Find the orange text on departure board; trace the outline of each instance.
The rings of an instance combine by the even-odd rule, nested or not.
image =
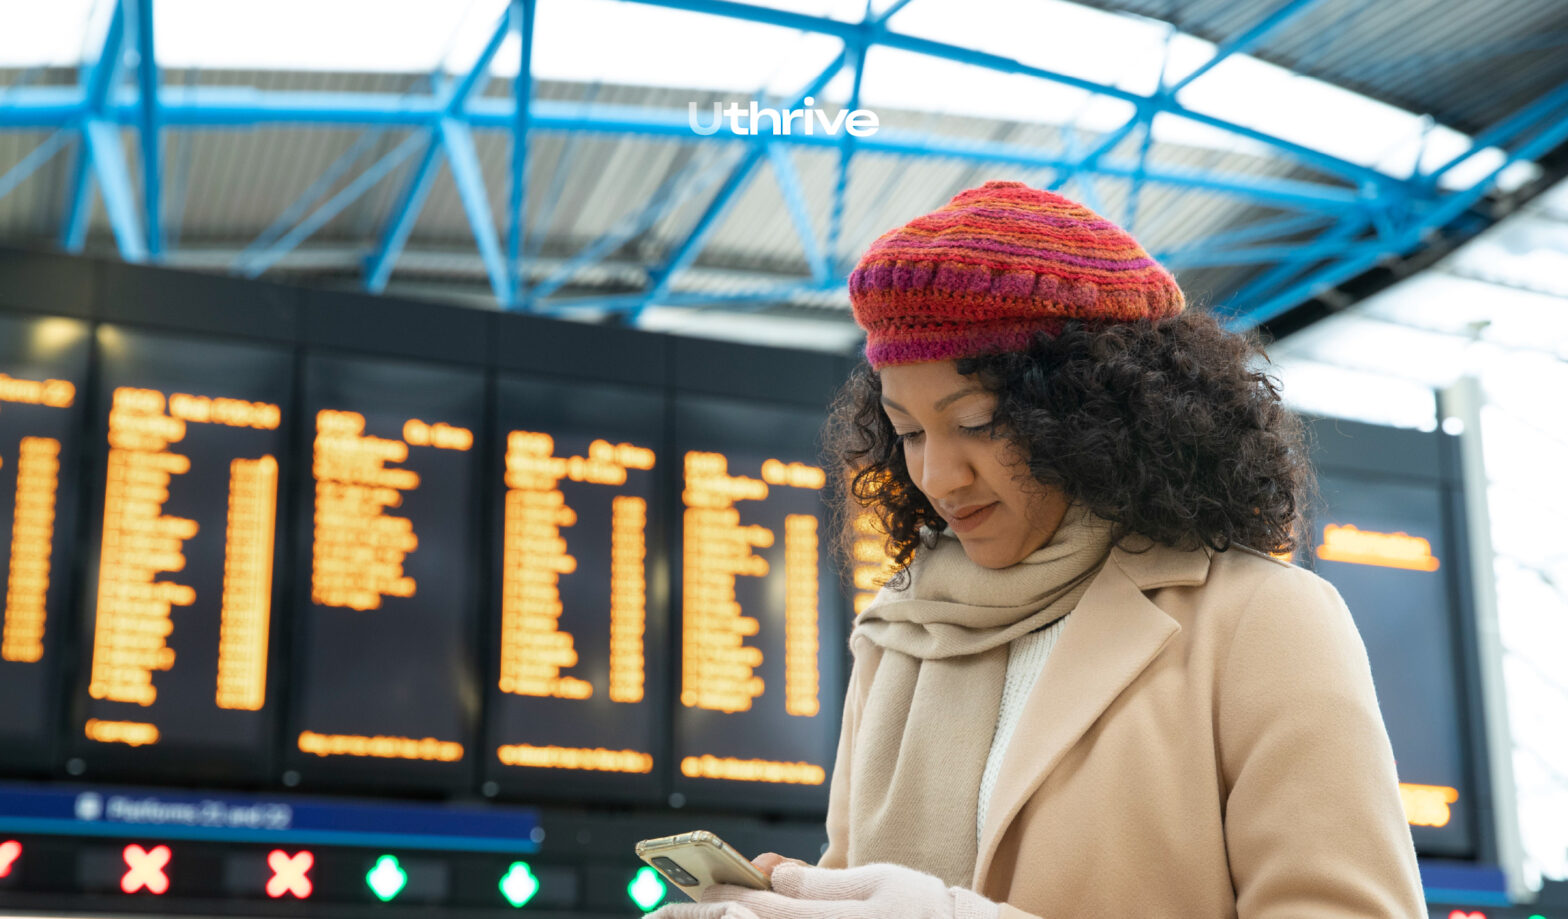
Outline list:
[[[609,695],[613,702],[639,703],[644,697],[645,672],[646,594],[646,545],[647,511],[646,501],[642,497],[621,495],[612,499],[612,518]]]
[[[190,472],[190,458],[169,448],[185,438],[188,422],[272,430],[281,423],[278,405],[129,387],[119,387],[113,392],[108,425],[109,450],[104,497],[104,519],[89,695],[96,699],[150,705],[157,699],[151,673],[172,668],[176,655],[166,642],[173,629],[171,607],[193,605],[197,595],[191,586],[157,578],[160,574],[185,570],[184,544],[199,531],[196,521],[162,514],[174,477]],[[253,552],[255,538],[271,545],[273,518],[270,512],[242,535],[231,530],[225,545],[225,559]],[[257,626],[253,623],[248,639],[230,643],[231,658],[243,652],[253,658],[248,666],[265,673],[265,639],[256,645]],[[226,595],[219,614],[226,625],[238,612]],[[136,735],[141,743],[157,742],[143,733]],[[276,465],[270,456],[256,462]],[[263,637],[268,626],[263,621],[258,628]],[[275,486],[268,500],[275,501]]]
[[[498,761],[509,766],[617,772],[639,774],[652,772],[654,758],[648,753],[630,750],[612,750],[601,748],[575,748],[518,744],[500,746],[497,751]]]
[[[414,597],[417,583],[404,573],[404,560],[419,544],[411,519],[390,514],[386,510],[402,506],[403,493],[419,488],[420,478],[415,471],[387,466],[406,461],[410,444],[462,451],[472,448],[473,436],[469,429],[412,419],[404,423],[402,440],[365,435],[366,420],[361,413],[328,409],[317,412],[313,459],[313,473],[316,493],[312,555],[312,599],[316,604],[360,610],[379,609],[384,596]]]
[[[759,619],[745,615],[736,598],[737,577],[763,577],[770,572],[768,561],[751,550],[773,546],[777,535],[766,526],[741,524],[737,502],[766,500],[771,485],[821,489],[826,475],[819,467],[770,459],[763,462],[761,479],[728,473],[728,457],[716,452],[690,451],[684,455],[682,670],[681,701],[684,706],[727,712],[747,711],[764,690],[764,681],[754,672],[764,661],[761,649],[743,644],[745,638],[758,633]],[[786,704],[789,712],[802,715],[817,707],[816,603],[817,537],[814,524],[786,524]]]
[[[0,635],[0,659],[13,662],[36,663],[42,659],[47,612],[46,602],[49,584],[61,446],[59,440],[42,437],[25,437],[20,440],[17,463],[17,477],[3,631]]]
[[[1440,827],[1448,825],[1451,818],[1450,805],[1458,801],[1459,791],[1451,787],[1401,783],[1399,787],[1404,810],[1409,824],[1416,826]]]
[[[791,514],[785,518],[785,677],[786,712],[791,715],[814,716],[820,711],[819,688],[820,675],[818,663],[819,641],[818,629],[819,615],[819,546],[817,517],[809,514]]]
[[[40,381],[12,377],[0,372],[0,402],[10,402],[37,405],[54,408],[70,407],[74,403],[75,387],[70,381],[50,379]]]
[[[304,730],[298,737],[298,748],[302,752],[322,757],[342,756],[448,762],[457,762],[463,758],[463,745],[457,742],[444,741],[431,737],[417,739],[391,735],[375,735],[323,734]]]
[[[752,552],[753,547],[770,547],[776,536],[767,526],[741,524],[736,502],[766,499],[770,486],[760,479],[728,474],[728,457],[718,453],[690,451],[685,454],[683,549],[682,705],[725,712],[747,711],[764,690],[763,679],[754,673],[764,658],[758,647],[744,645],[744,638],[757,634],[760,620],[745,615],[735,597],[736,577],[763,577],[769,572],[768,560]]]
[[[216,703],[219,708],[258,711],[264,706],[269,635],[274,532],[279,465],[274,457],[267,455],[255,460],[239,458],[231,461],[225,562],[218,653]]]
[[[558,627],[563,608],[559,588],[560,577],[577,571],[577,558],[569,553],[561,529],[577,525],[577,513],[565,503],[561,480],[615,486],[625,485],[629,469],[649,470],[655,463],[654,451],[631,444],[592,440],[586,455],[556,456],[554,437],[544,432],[513,431],[508,434],[505,481],[507,485],[503,547],[502,612],[499,689],[519,695],[581,699],[592,697],[593,687],[588,681],[560,672],[579,663],[574,636]],[[646,601],[645,562],[646,500],[624,495],[612,498],[610,699],[623,702],[641,701],[644,691],[643,639]]]
[[[171,669],[176,654],[165,642],[172,630],[171,607],[192,605],[196,592],[188,585],[158,579],[158,575],[185,569],[184,543],[198,533],[197,521],[162,514],[163,504],[169,500],[171,479],[190,471],[190,458],[169,448],[186,437],[186,421],[168,415],[166,395],[158,390],[119,387],[114,391],[108,421],[109,450],[104,498],[104,517],[89,693],[92,698],[149,706],[156,698],[152,672]]]
[[[684,757],[681,763],[682,774],[687,777],[786,784],[820,785],[827,779],[823,767],[803,762],[780,762],[756,759],[742,759],[705,755]]]
[[[877,521],[873,505],[864,502],[875,500],[889,482],[888,475],[879,473],[860,477],[858,487],[856,470],[845,469],[845,490],[859,489],[855,495],[861,503],[851,521],[850,541],[852,562],[851,579],[854,591],[853,608],[856,617],[860,615],[895,571],[895,566],[886,549],[887,535]]]
[[[122,743],[133,747],[154,744],[160,739],[160,731],[153,723],[89,719],[85,722],[84,733],[87,738],[102,743]]]
[[[59,464],[60,443],[53,438],[28,437],[21,439],[17,462],[17,481],[3,625],[0,635],[0,659],[21,663],[36,663],[42,659],[46,620],[46,601],[49,582]],[[38,380],[16,378],[0,372],[0,401],[64,409],[74,403],[75,387],[70,381],[52,379]]]
[[[853,518],[853,535],[851,550],[853,559],[852,576],[854,591],[854,613],[858,617],[870,603],[895,570],[895,565],[886,550],[886,534],[879,530],[870,510],[862,509]]]
[[[1361,530],[1352,525],[1329,525],[1325,526],[1322,543],[1316,550],[1319,558],[1326,560],[1430,572],[1438,570],[1440,561],[1433,556],[1429,540],[1403,532],[1387,533]]]

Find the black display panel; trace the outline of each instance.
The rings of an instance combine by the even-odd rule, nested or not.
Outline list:
[[[194,777],[258,780],[269,774],[274,696],[269,676],[273,669],[276,541],[293,371],[290,351],[199,339],[159,335],[104,324],[98,328],[92,482],[75,716],[69,726],[73,750],[88,775],[146,775],[184,780]]]
[[[298,492],[298,568],[290,715],[284,746],[285,763],[303,783],[454,791],[471,787],[480,705],[476,660],[481,499],[479,435],[485,406],[482,374],[428,365],[312,356],[305,358],[302,461],[309,471]]]
[[[1477,788],[1463,754],[1467,742],[1463,715],[1455,573],[1462,545],[1447,520],[1451,490],[1438,480],[1394,479],[1339,470],[1322,470],[1318,476],[1324,507],[1315,514],[1311,565],[1342,594],[1366,646],[1379,702],[1395,756],[1403,801],[1417,851],[1423,856],[1476,857]]]
[[[695,804],[816,810],[825,806],[842,705],[844,609],[839,577],[831,563],[824,473],[814,453],[822,412],[690,396],[677,397],[672,463],[679,463],[680,492],[672,502],[682,516],[674,525],[678,579],[674,589],[680,615],[675,651],[674,788]]]
[[[668,769],[666,667],[668,589],[664,540],[664,396],[620,387],[501,378],[497,386],[496,462],[492,467],[493,607],[497,612],[491,631],[484,775],[504,794],[533,796],[558,794],[629,800],[658,800]]]
[[[6,575],[0,579],[0,768],[34,770],[46,767],[51,759],[55,726],[59,717],[60,635],[72,562],[70,549],[75,540],[76,471],[90,342],[87,324],[63,318],[0,319],[0,554]]]

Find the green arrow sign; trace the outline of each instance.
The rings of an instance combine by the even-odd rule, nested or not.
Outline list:
[[[395,856],[389,855],[381,855],[370,872],[366,876],[367,883],[376,896],[384,902],[390,901],[400,893],[407,883],[407,873],[403,870]]]
[[[645,912],[651,911],[662,902],[667,893],[667,885],[652,867],[640,868],[627,888],[629,896],[636,905]]]
[[[529,902],[536,894],[541,886],[538,880],[532,873],[530,866],[525,862],[513,862],[508,871],[499,881],[499,888],[503,896],[513,907],[520,908]]]

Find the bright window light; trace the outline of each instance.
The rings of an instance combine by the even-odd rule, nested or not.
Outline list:
[[[172,68],[397,72],[464,71],[473,61],[506,8],[506,0],[225,0],[160,0],[156,9],[160,63]],[[619,0],[539,0],[533,68],[538,79],[656,86],[748,95],[762,86],[775,95],[794,92],[832,59],[840,43],[830,36]],[[889,21],[895,31],[1009,57],[1027,64],[1145,94],[1157,88],[1162,62],[1173,82],[1211,58],[1216,46],[1154,20],[1105,12],[1061,0],[914,0]],[[1468,148],[1470,138],[1423,117],[1243,55],[1235,55],[1186,87],[1178,99],[1192,109],[1400,177],[1444,162]],[[1094,133],[1114,129],[1131,115],[1131,104],[1048,82],[1011,76],[882,47],[868,53],[860,105],[1053,125],[1074,124]],[[0,20],[27,24],[0,32],[0,68],[75,64],[96,47],[109,0],[0,0]],[[1183,119],[1161,115],[1154,123],[1156,141],[1259,155],[1271,154],[1266,146]],[[754,5],[856,22],[864,9],[863,0],[752,0]],[[1468,187],[1504,162],[1500,150],[1482,151],[1443,178],[1448,188]],[[492,69],[499,78],[516,74],[516,42],[503,46]],[[1505,191],[1538,174],[1532,164],[1515,164],[1498,179]],[[847,99],[851,79],[844,73],[823,92],[823,101]],[[1041,36],[1066,36],[1072,41],[1041,41]]]

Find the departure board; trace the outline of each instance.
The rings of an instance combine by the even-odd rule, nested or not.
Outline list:
[[[0,551],[6,574],[0,582],[0,768],[41,769],[49,763],[55,724],[59,714],[56,686],[62,614],[71,567],[69,556],[76,502],[73,476],[89,351],[89,330],[86,324],[62,318],[16,319],[0,317]]]
[[[850,530],[846,535],[849,546],[850,562],[845,579],[852,598],[852,618],[857,618],[869,605],[883,586],[896,574],[897,568],[887,551],[887,534],[880,529],[872,508],[861,506],[852,516],[849,523]],[[853,476],[846,471],[844,489],[846,495],[853,484]]]
[[[305,360],[303,411],[308,434],[304,463],[310,478],[299,490],[297,537],[299,541],[292,714],[284,748],[287,765],[304,783],[378,785],[437,790],[470,787],[479,702],[476,661],[481,500],[479,433],[484,411],[483,374],[428,365],[314,356]]]
[[[680,614],[674,734],[675,788],[695,803],[756,805],[760,800],[787,807],[819,808],[825,804],[828,778],[836,746],[843,687],[844,605],[829,550],[824,471],[813,453],[821,412],[685,396],[676,402],[675,462],[680,462],[679,585]]]
[[[527,794],[562,792],[628,799],[657,798],[668,763],[664,653],[667,633],[667,578],[663,577],[662,449],[665,413],[663,396],[611,386],[538,382],[502,377],[497,389],[497,449],[503,461],[494,466],[504,499],[494,501],[495,606],[500,612],[492,643],[494,677],[489,686],[486,777],[505,791]]]
[[[1448,499],[1442,483],[1411,478],[1401,481],[1334,470],[1320,471],[1320,487],[1326,508],[1314,520],[1311,564],[1345,599],[1367,648],[1380,705],[1393,749],[1406,812],[1417,849],[1424,856],[1474,857],[1475,787],[1464,760],[1465,733],[1459,684],[1455,677],[1457,662],[1453,569],[1460,563],[1445,517]]]
[[[193,772],[259,778],[268,773],[272,703],[269,687],[280,475],[286,446],[284,410],[292,389],[292,355],[286,350],[152,334],[106,325],[99,327],[92,507],[78,686],[79,714],[73,724],[73,747],[91,775],[111,771],[189,776]]]

